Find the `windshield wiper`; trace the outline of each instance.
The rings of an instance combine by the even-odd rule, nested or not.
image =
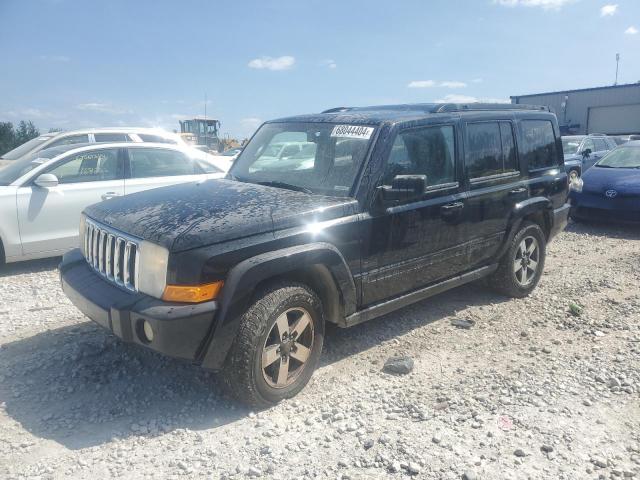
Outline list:
[[[612,166],[606,165],[595,165],[599,168],[617,168]]]
[[[312,190],[305,187],[291,184],[285,182],[277,181],[260,181],[255,183],[260,185],[269,186],[297,191],[312,194]]]

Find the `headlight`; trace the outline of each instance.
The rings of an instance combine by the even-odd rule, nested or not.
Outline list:
[[[574,191],[579,193],[582,192],[583,186],[583,182],[582,178],[579,178],[572,180],[570,184],[570,190]]]
[[[79,228],[79,247],[84,257],[85,253],[85,245],[86,223],[86,216],[82,213],[80,217]]]
[[[164,247],[145,241],[140,244],[140,257],[138,273],[138,290],[149,295],[161,299],[166,286],[169,251]]]

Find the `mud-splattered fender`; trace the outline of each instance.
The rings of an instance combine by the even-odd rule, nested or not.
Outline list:
[[[221,368],[239,328],[240,317],[251,301],[256,287],[265,280],[301,270],[306,267],[319,266],[326,267],[335,285],[329,287],[339,295],[342,313],[346,315],[354,313],[356,308],[356,290],[352,275],[343,257],[336,247],[328,243],[313,243],[269,252],[244,260],[229,271],[220,298],[220,306],[210,333],[203,343],[199,356],[203,367],[211,369]]]

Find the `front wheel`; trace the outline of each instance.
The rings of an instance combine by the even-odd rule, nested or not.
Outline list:
[[[301,391],[310,379],[318,363],[323,345],[324,327],[321,302],[315,293],[305,285],[292,283],[278,285],[260,293],[241,317],[240,329],[229,354],[223,373],[227,385],[237,399],[253,407],[264,408],[275,404],[284,399],[292,397]]]
[[[530,294],[539,282],[544,266],[546,251],[546,238],[540,226],[531,222],[524,222],[514,237],[507,251],[501,260],[498,268],[490,279],[490,284],[501,293],[514,298],[522,298]]]

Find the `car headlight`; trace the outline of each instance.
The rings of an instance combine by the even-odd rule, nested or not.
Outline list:
[[[80,217],[79,228],[79,246],[81,251],[84,257],[86,255],[85,250],[85,245],[86,223],[86,216],[82,213]]]
[[[149,295],[159,299],[162,298],[166,285],[169,251],[163,247],[147,241],[142,241],[139,248],[140,256],[138,274],[138,290]]]
[[[583,186],[583,182],[582,178],[576,178],[570,182],[570,190],[574,191],[579,193],[582,192]]]

